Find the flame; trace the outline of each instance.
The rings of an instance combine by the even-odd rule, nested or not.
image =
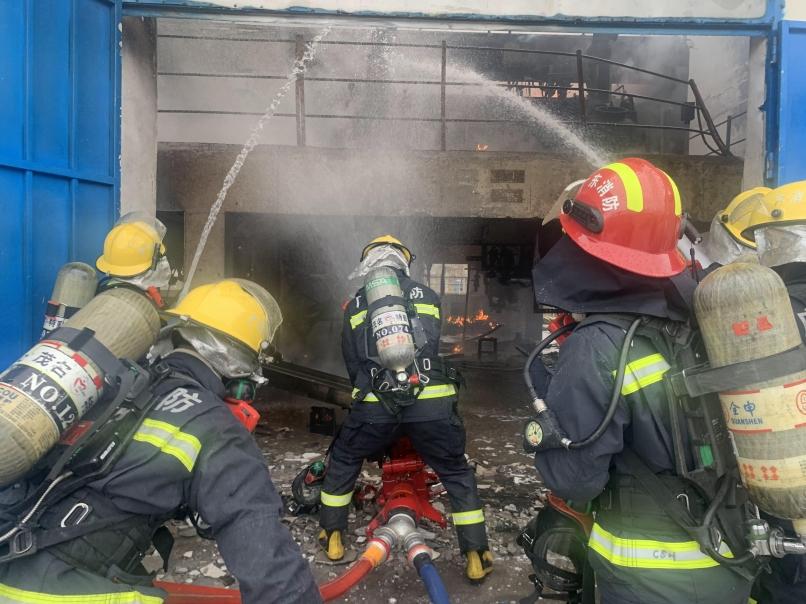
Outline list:
[[[483,309],[479,309],[476,314],[471,317],[456,316],[450,315],[446,318],[448,324],[460,326],[468,325],[480,322],[489,322],[489,327],[495,327],[496,323],[488,320],[491,318]]]
[[[463,347],[461,344],[457,344],[452,348],[452,352],[455,353],[462,353],[463,351]]]

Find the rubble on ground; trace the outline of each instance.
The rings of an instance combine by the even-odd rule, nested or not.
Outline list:
[[[515,602],[532,591],[528,577],[532,570],[529,561],[515,541],[520,531],[541,506],[538,496],[542,488],[529,456],[521,449],[521,417],[515,414],[473,412],[466,410],[463,415],[467,429],[467,453],[474,466],[488,527],[490,545],[496,560],[495,571],[482,586],[472,586],[464,580],[464,561],[459,552],[455,533],[450,523],[446,530],[433,525],[425,528],[426,541],[435,551],[436,563],[448,590],[456,601],[494,603]],[[276,403],[263,412],[269,421],[262,425],[256,438],[263,451],[275,485],[283,497],[290,497],[292,480],[302,467],[323,455],[331,438],[309,433],[306,425],[307,406]],[[212,586],[237,588],[237,583],[227,570],[214,542],[200,539],[190,524],[177,522],[170,526],[177,539],[168,572],[162,573],[161,561],[155,553],[144,561],[150,570],[159,570],[158,577],[163,580]],[[389,560],[352,591],[342,602],[375,602],[426,603],[428,599],[416,573],[407,561],[404,552],[395,552]],[[315,515],[284,516],[283,522],[289,528],[320,583],[334,578],[346,569],[347,565],[330,565],[317,561],[319,518]],[[359,552],[367,540],[365,530],[376,511],[371,509],[351,510],[348,545]],[[367,463],[360,479],[380,485],[378,467]],[[440,512],[451,512],[447,496],[443,494],[433,503]]]

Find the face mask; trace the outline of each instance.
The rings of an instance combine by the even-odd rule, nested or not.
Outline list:
[[[755,236],[759,260],[762,265],[769,267],[773,267],[795,262],[806,262],[806,225],[800,224],[784,225],[766,227],[755,230]]]
[[[221,375],[227,378],[246,378],[260,373],[260,365],[257,353],[250,350],[245,346],[235,342],[228,338],[209,329],[195,326],[177,327],[178,334],[186,341]]]
[[[715,216],[713,220],[704,245],[706,255],[713,262],[719,263],[721,265],[727,265],[734,261],[742,254],[752,249],[742,245],[734,239],[720,221],[719,216]]]
[[[131,278],[117,278],[121,281],[124,281],[145,291],[150,287],[163,288],[169,286],[171,275],[171,269],[168,261],[166,257],[162,256],[158,261],[154,269],[149,270],[141,274]]]

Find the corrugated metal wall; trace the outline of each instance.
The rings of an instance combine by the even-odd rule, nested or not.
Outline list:
[[[58,268],[67,261],[80,260],[93,264],[117,212],[119,184],[119,117],[120,113],[119,0],[9,0],[0,2],[0,293],[0,367],[4,367],[32,343],[41,329],[42,316]]]

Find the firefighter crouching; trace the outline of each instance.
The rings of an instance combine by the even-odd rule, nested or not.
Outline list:
[[[0,601],[19,603],[161,603],[165,593],[151,586],[153,577],[146,573],[140,562],[153,543],[166,561],[172,540],[163,525],[169,519],[197,513],[217,543],[228,569],[238,579],[243,603],[294,602],[305,604],[321,601],[309,568],[287,529],[281,523],[282,506],[258,446],[222,400],[228,384],[251,379],[259,370],[259,352],[271,341],[282,318],[275,301],[262,287],[244,280],[230,279],[195,288],[169,312],[171,324],[163,330],[157,349],[162,350],[161,377],[148,392],[145,417],[132,430],[133,436],[108,472],[49,503],[33,528],[36,543],[51,545],[0,564]],[[7,513],[26,488],[24,479],[0,491],[0,519],[7,521]]]
[[[751,583],[701,551],[700,546],[663,510],[641,482],[648,474],[687,502],[692,513],[703,513],[706,503],[677,476],[669,407],[662,379],[671,366],[649,331],[637,331],[630,348],[621,350],[637,316],[683,323],[690,313],[678,291],[694,289],[687,281],[686,260],[676,247],[681,230],[682,210],[678,188],[669,176],[647,161],[631,158],[609,165],[595,172],[572,199],[565,201],[561,222],[566,235],[536,266],[534,276],[537,302],[567,311],[587,315],[562,346],[544,401],[571,442],[587,444],[569,448],[561,447],[536,452],[536,466],[550,491],[579,507],[591,502],[596,514],[588,545],[588,560],[593,569],[602,604],[747,603]],[[620,355],[627,354],[621,392],[613,392]],[[611,422],[602,422],[614,396],[617,404]],[[718,553],[730,556],[724,542]]]
[[[343,534],[347,527],[349,508],[355,484],[365,458],[380,454],[400,436],[408,436],[417,452],[437,474],[448,492],[461,551],[467,559],[466,576],[473,582],[481,582],[492,569],[492,556],[489,550],[483,512],[474,475],[465,458],[465,430],[456,409],[458,400],[456,380],[440,361],[438,354],[441,325],[439,297],[432,289],[409,278],[409,266],[414,256],[396,238],[387,235],[375,239],[364,248],[359,266],[352,275],[365,277],[365,287],[359,290],[345,309],[341,349],[353,388],[353,407],[333,444],[321,492],[320,541],[329,559],[338,560],[344,556]]]

